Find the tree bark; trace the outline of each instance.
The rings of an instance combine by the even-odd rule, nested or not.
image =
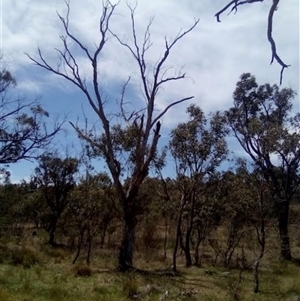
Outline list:
[[[180,243],[181,229],[182,218],[183,210],[184,207],[186,202],[185,200],[185,196],[186,195],[182,194],[180,202],[180,209],[177,224],[176,235],[176,239],[173,254],[173,271],[176,272],[177,272],[177,254],[179,243]]]
[[[260,292],[259,291],[259,269],[260,263],[264,255],[265,249],[266,240],[265,225],[265,221],[263,216],[262,215],[260,223],[261,222],[260,228],[261,229],[257,230],[257,238],[260,245],[260,252],[256,259],[256,260],[253,266],[254,284],[253,292],[256,293]]]
[[[130,211],[126,213],[125,212],[124,221],[123,237],[120,249],[119,258],[119,270],[123,271],[127,271],[133,267],[133,257],[135,242],[135,235],[137,220],[135,215],[134,212]]]
[[[166,215],[165,220],[165,226],[164,241],[164,259],[168,258],[167,257],[167,249],[168,245],[169,233],[169,229],[168,218]]]
[[[176,272],[177,272],[177,254],[179,243],[181,227],[181,223],[182,219],[181,216],[182,214],[180,213],[177,224],[176,238],[175,243],[173,254],[173,271]]]
[[[184,249],[186,260],[186,267],[188,267],[192,266],[192,258],[191,254],[190,245],[192,231],[194,224],[194,218],[195,200],[196,202],[195,195],[195,191],[196,187],[194,185],[191,195],[191,208],[189,220],[188,224],[188,228],[186,232],[185,243]]]
[[[287,201],[282,201],[278,203],[278,207],[279,211],[278,213],[279,231],[281,242],[281,255],[283,259],[290,261],[292,260],[292,257],[290,247],[289,236],[288,232],[289,212],[289,202]]]
[[[202,240],[200,239],[198,239],[198,240],[195,247],[195,256],[194,254],[195,260],[195,266],[201,266],[200,257],[200,250],[199,252],[200,245]]]
[[[84,234],[85,230],[85,226],[80,232],[80,235],[78,239],[77,247],[77,251],[72,263],[75,264],[80,254],[83,241]]]
[[[106,234],[108,223],[104,223],[103,226],[103,228],[101,230],[100,245],[101,250],[102,249],[104,245],[105,241]]]
[[[186,261],[186,267],[188,267],[192,266],[192,258],[191,254],[190,245],[191,233],[192,229],[191,228],[187,230],[185,241],[185,245],[184,249]]]
[[[57,217],[53,217],[53,221],[52,219],[49,229],[50,227],[49,232],[49,243],[51,246],[55,246],[55,234],[57,226],[58,219]]]
[[[92,237],[91,233],[88,233],[88,238],[87,242],[88,246],[87,255],[86,262],[88,266],[90,264],[90,260],[92,247]]]

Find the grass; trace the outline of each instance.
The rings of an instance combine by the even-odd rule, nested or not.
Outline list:
[[[188,269],[181,268],[180,275],[173,277],[153,272],[131,272],[123,274],[114,270],[101,271],[94,268],[89,276],[77,276],[69,262],[65,262],[57,264],[43,265],[39,264],[33,267],[27,268],[5,264],[0,265],[0,300],[7,301],[22,301],[29,300],[33,301],[92,300],[106,300],[119,301],[132,299],[145,300],[158,300],[168,293],[166,300],[245,300],[288,300],[291,296],[300,295],[300,288],[299,284],[300,274],[299,267],[291,263],[287,264],[279,263],[270,271],[261,272],[261,292],[255,295],[251,292],[252,288],[252,275],[250,271],[244,272],[242,280],[239,287],[237,287],[239,271],[235,270],[229,271],[229,275],[224,274],[225,269],[217,268],[210,269],[208,274],[207,269],[192,267]]]
[[[240,271],[236,269],[227,269],[217,266],[205,265],[200,268],[196,267],[185,268],[183,259],[179,257],[178,262],[179,273],[175,276],[166,272],[171,265],[170,257],[164,260],[159,256],[159,252],[150,254],[141,252],[136,253],[135,263],[140,269],[125,273],[121,273],[115,270],[116,262],[116,255],[115,251],[103,249],[95,251],[92,260],[92,264],[88,266],[79,260],[75,265],[71,264],[74,254],[66,248],[51,248],[43,243],[33,244],[29,241],[25,242],[18,246],[13,244],[0,245],[0,301],[102,301],[143,300],[147,301],[170,300],[212,301],[217,300],[231,301],[238,300],[242,301],[291,300],[296,296],[300,295],[300,259],[295,259],[291,262],[282,262],[277,259],[277,251],[270,251],[264,259],[260,273],[260,292],[256,294],[252,293],[253,281],[252,271],[244,271],[241,278],[239,277]],[[298,248],[293,248],[295,254],[299,254]]]

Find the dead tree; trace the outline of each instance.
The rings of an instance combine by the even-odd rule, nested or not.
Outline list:
[[[273,0],[269,10],[268,16],[267,29],[267,38],[270,44],[271,48],[271,59],[270,64],[271,64],[275,61],[281,66],[280,79],[280,84],[282,84],[282,80],[283,74],[284,69],[289,67],[291,65],[287,65],[280,57],[277,52],[276,46],[276,42],[274,40],[272,32],[273,30],[273,23],[274,15],[275,11],[277,11],[280,0]],[[234,11],[236,13],[238,9],[238,7],[243,5],[246,4],[252,4],[258,2],[264,2],[264,0],[232,0],[219,11],[215,14],[215,16],[218,22],[221,22],[220,17],[224,12],[229,10],[229,14]]]
[[[60,62],[59,67],[49,64],[39,48],[37,58],[27,55],[35,64],[71,82],[81,90],[101,123],[103,129],[102,133],[83,130],[77,125],[71,123],[80,138],[85,140],[99,156],[104,158],[112,176],[118,195],[119,201],[123,209],[123,219],[124,223],[123,236],[119,256],[119,267],[122,271],[132,267],[135,242],[135,233],[138,213],[137,196],[140,186],[148,174],[150,164],[155,156],[160,135],[161,127],[160,120],[168,111],[172,107],[193,98],[193,96],[185,97],[171,101],[161,112],[154,109],[158,101],[158,94],[166,83],[176,82],[185,78],[185,73],[179,72],[174,75],[169,75],[171,70],[167,63],[170,54],[176,44],[195,28],[200,20],[195,20],[190,28],[185,31],[180,31],[174,39],[169,41],[165,37],[165,50],[154,66],[147,63],[148,50],[152,45],[150,31],[152,20],[151,18],[141,42],[140,42],[136,33],[135,16],[135,8],[129,7],[131,19],[132,37],[132,43],[127,42],[122,39],[110,29],[110,22],[117,6],[108,1],[103,4],[103,10],[99,24],[99,39],[95,50],[91,50],[74,36],[69,25],[69,3],[67,2],[67,14],[65,18],[59,15],[66,35],[61,37],[63,45],[62,50],[56,49]],[[118,116],[123,120],[119,122],[111,118],[112,114],[107,104],[110,100],[103,95],[101,88],[103,84],[99,75],[101,71],[101,55],[110,35],[130,52],[139,70],[139,76],[142,88],[143,96],[146,100],[145,106],[138,111],[132,110],[129,114],[125,109],[125,90],[129,80],[124,86],[119,104],[120,110]],[[68,43],[69,40],[76,44],[92,65],[92,83],[88,83],[82,75],[78,62]],[[129,179],[129,184],[124,185],[122,177],[126,171]]]

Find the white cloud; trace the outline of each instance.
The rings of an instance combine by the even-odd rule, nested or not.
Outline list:
[[[183,66],[188,75],[194,80],[194,84],[187,85],[186,81],[181,83],[177,82],[178,91],[190,90],[197,97],[201,95],[204,108],[213,109],[212,105],[218,98],[220,103],[227,102],[232,92],[232,83],[236,82],[240,73],[248,71],[252,72],[264,81],[278,82],[280,68],[275,64],[269,68],[270,50],[266,37],[267,4],[254,4],[241,7],[237,14],[222,15],[222,23],[217,23],[213,16],[216,11],[224,5],[224,1],[217,1],[213,6],[209,0],[202,1],[197,4],[171,1],[152,1],[140,0],[136,12],[136,19],[137,31],[139,37],[143,34],[150,17],[155,16],[151,31],[151,37],[154,44],[149,53],[149,64],[154,64],[164,51],[164,35],[174,38],[181,28],[185,29],[192,24],[194,17],[200,17],[200,23],[194,31],[177,45],[172,54],[170,63],[179,68]],[[59,37],[63,32],[61,24],[57,16],[56,10],[64,16],[66,11],[66,7],[63,1],[38,2],[31,0],[24,1],[8,1],[3,4],[3,49],[15,63],[16,72],[21,68],[27,68],[31,63],[23,53],[27,52],[34,56],[39,45],[48,61],[56,65],[57,56],[54,48],[60,45]],[[273,33],[278,45],[278,51],[286,62],[294,65],[284,72],[284,80],[294,87],[298,88],[298,67],[299,63],[298,50],[299,31],[298,26],[297,0],[282,2],[275,16]],[[84,5],[78,1],[71,1],[70,26],[71,30],[90,50],[94,49],[99,37],[99,19],[101,12],[101,3],[89,0]],[[103,62],[100,66],[104,80],[108,81],[117,80],[125,80],[128,75],[132,75],[138,72],[129,54],[113,41],[108,41],[108,46],[103,56]],[[130,18],[125,3],[121,3],[117,8],[111,24],[113,31],[130,41]],[[90,79],[90,63],[83,57],[78,58],[84,78]],[[43,72],[42,76],[46,79],[47,75]],[[221,100],[220,94],[224,95]],[[181,97],[186,95],[177,95]]]
[[[167,0],[139,0],[136,12],[136,26],[138,37],[142,37],[151,16],[155,16],[151,29],[151,38],[153,45],[148,54],[149,67],[153,66],[164,52],[164,36],[173,39],[181,29],[186,29],[193,24],[194,18],[201,18],[198,26],[173,49],[168,64],[177,70],[183,67],[183,71],[187,73],[187,79],[165,87],[159,95],[156,109],[162,109],[171,102],[193,94],[195,98],[191,101],[198,104],[206,111],[226,109],[232,102],[232,94],[239,76],[245,71],[256,75],[258,83],[279,83],[280,66],[275,63],[269,67],[271,52],[266,35],[267,18],[270,1],[241,6],[238,12],[227,16],[226,12],[221,16],[222,23],[217,23],[214,14],[228,2],[224,0],[179,1]],[[11,63],[9,67],[16,75],[20,88],[26,92],[32,92],[47,95],[53,89],[65,99],[77,89],[70,83],[33,65],[23,53],[27,53],[36,57],[38,45],[42,50],[44,55],[54,67],[57,63],[57,54],[54,48],[61,47],[60,35],[64,32],[56,12],[65,17],[66,9],[64,1],[59,0],[45,1],[23,0],[11,0],[2,2],[3,19],[2,24],[2,45],[5,59]],[[290,67],[284,71],[284,85],[299,90],[299,0],[287,0],[281,2],[274,16],[273,33],[279,55]],[[101,57],[99,77],[103,88],[120,90],[121,83],[131,76],[133,86],[131,90],[138,101],[142,100],[138,71],[131,55],[113,39],[109,39]],[[91,52],[99,40],[99,20],[101,13],[101,1],[87,0],[83,1],[71,0],[70,29]],[[111,28],[119,36],[131,41],[130,20],[129,12],[126,6],[126,1],[122,1],[116,10],[116,14],[112,17]],[[173,108],[163,119],[164,127],[170,128],[185,118],[186,103]],[[84,78],[91,80],[91,65],[78,49],[74,48]],[[137,106],[136,99],[129,99],[133,107]],[[117,91],[113,91],[114,97],[111,101],[115,104],[115,95]],[[83,113],[79,109],[78,116]],[[299,103],[296,97],[295,104]]]

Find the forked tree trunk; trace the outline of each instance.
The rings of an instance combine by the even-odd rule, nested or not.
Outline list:
[[[80,232],[80,234],[78,240],[77,247],[77,251],[72,263],[75,264],[80,254],[83,242],[84,234],[85,230],[85,226]]]
[[[177,253],[180,241],[181,231],[181,227],[182,219],[183,209],[185,205],[185,199],[184,194],[182,194],[180,204],[181,204],[178,218],[176,232],[176,237],[174,249],[173,254],[173,268],[172,268],[174,272],[177,272]]]
[[[287,201],[282,201],[278,203],[278,217],[279,231],[281,242],[281,254],[282,258],[286,260],[291,261],[292,259],[290,247],[288,230],[289,214],[289,202]]]
[[[124,218],[124,225],[122,242],[121,244],[119,256],[119,264],[118,266],[120,271],[126,271],[132,268],[133,266],[133,258],[135,243],[135,235],[137,220],[134,213],[132,212],[126,212]]]
[[[186,232],[185,243],[184,249],[186,260],[186,267],[188,267],[192,266],[192,259],[190,246],[191,240],[191,236],[194,224],[194,218],[195,200],[196,202],[195,193],[195,188],[194,186],[191,197],[192,202],[191,203],[191,208],[188,226],[188,228]]]

